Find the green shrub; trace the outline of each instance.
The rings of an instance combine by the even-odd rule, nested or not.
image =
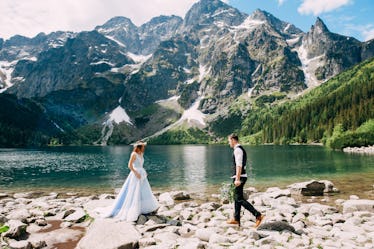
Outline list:
[[[151,138],[148,142],[151,144],[158,144],[162,145],[173,144],[206,144],[210,142],[210,137],[203,131],[199,129],[195,128],[188,128],[190,129],[170,130],[154,138]]]
[[[0,227],[0,234],[8,231],[9,230],[9,226],[3,225],[5,226]]]
[[[374,143],[374,120],[370,119],[354,131],[348,130],[350,131],[344,131],[342,125],[337,125],[334,129],[333,133],[331,137],[327,139],[326,145],[334,149],[342,149],[346,147],[357,147],[373,145]]]

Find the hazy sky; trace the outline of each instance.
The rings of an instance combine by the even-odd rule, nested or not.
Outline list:
[[[41,32],[48,33],[59,30],[64,31],[74,31],[91,30],[107,21],[114,16],[124,16],[129,18],[138,26],[148,21],[153,17],[161,15],[177,15],[183,18],[188,9],[198,0],[0,0],[0,38],[7,39],[16,34],[32,37]],[[269,12],[281,20],[289,22],[307,32],[318,16],[325,22],[330,31],[337,33],[355,37],[361,41],[365,41],[374,38],[374,0],[225,0],[229,4],[243,12],[250,14],[258,8]]]

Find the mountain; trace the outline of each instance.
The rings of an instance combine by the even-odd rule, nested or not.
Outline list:
[[[114,17],[104,24],[104,25],[95,27],[95,30],[109,39],[116,41],[126,51],[134,53],[138,53],[140,49],[139,39],[138,28],[133,24],[131,20],[125,17]]]
[[[318,59],[321,64],[320,66],[316,68],[315,74],[318,80],[323,80],[331,77],[354,65],[355,65],[363,60],[362,45],[359,41],[353,38],[331,33],[321,19],[317,18],[315,25],[313,25],[311,29],[303,38],[302,46],[307,52],[307,59]]]
[[[175,36],[183,20],[182,18],[172,15],[174,16],[161,16],[153,18],[148,22],[144,24],[139,28],[140,40],[140,44],[141,50],[137,53],[141,54],[146,55],[153,53],[156,49],[159,46],[160,42],[168,40]]]
[[[18,79],[13,87],[9,89],[9,93],[14,93],[18,95],[16,96],[29,98],[34,97],[42,97],[52,92],[60,90],[66,90],[89,85],[92,80],[100,73],[129,64],[133,63],[132,59],[122,53],[122,52],[115,42],[106,38],[96,31],[82,32],[75,37],[67,40],[64,45],[56,48],[51,48],[38,54],[36,60],[19,60],[16,65],[12,74],[13,77]]]
[[[46,136],[58,138],[65,144],[110,144],[127,143],[140,138],[149,137],[153,139],[160,135],[175,132],[193,130],[194,136],[202,136],[201,132],[214,140],[236,129],[259,106],[275,105],[279,102],[286,102],[317,87],[336,75],[361,62],[374,56],[374,46],[372,41],[365,42],[330,32],[320,17],[306,34],[292,24],[285,22],[262,10],[257,10],[248,15],[218,0],[201,0],[193,5],[183,19],[176,16],[158,16],[138,27],[125,17],[115,17],[91,31],[75,33],[68,32],[42,33],[33,38],[16,36],[4,41],[0,39],[0,93],[31,101],[39,105],[45,116],[59,127],[59,133],[48,134],[42,131]],[[9,105],[17,109],[18,101],[11,101]]]
[[[28,99],[19,99],[15,96],[4,93],[0,95],[0,104],[1,108],[0,115],[0,144],[5,147],[42,146],[50,142],[50,137],[60,132],[59,128],[45,113],[42,107],[39,103]]]
[[[198,29],[203,29],[204,27],[225,25],[230,26],[236,26],[241,24],[244,20],[247,14],[242,13],[236,9],[218,0],[201,0],[193,5],[190,10],[186,14],[183,24],[182,31],[188,31],[195,28]]]
[[[241,134],[256,134],[260,131],[261,143],[304,143],[311,142],[328,143],[333,144],[337,138],[334,134],[337,130],[342,133],[345,132],[344,141],[338,142],[346,146],[336,146],[334,148],[341,148],[347,146],[355,147],[366,146],[374,143],[374,126],[372,125],[363,132],[359,132],[361,127],[369,122],[374,125],[374,59],[372,58],[353,67],[335,76],[322,85],[312,90],[298,99],[274,106],[263,106],[254,110],[244,119],[241,129]]]
[[[48,35],[41,33],[33,38],[29,38],[18,35],[14,36],[9,39],[5,41],[1,40],[0,43],[0,92],[21,80],[12,76],[12,74],[17,63],[22,60],[26,60],[35,61],[40,53],[49,49],[58,47],[63,46],[67,39],[74,36],[74,34],[70,32],[55,32]]]
[[[158,46],[161,41],[167,40],[173,37],[182,22],[182,18],[175,16],[159,16],[152,19],[148,22],[139,27],[135,26],[130,19],[123,17],[116,17],[111,19],[102,26],[97,26],[95,30],[107,37],[117,42],[126,52],[130,52],[135,54],[146,55],[151,54]]]

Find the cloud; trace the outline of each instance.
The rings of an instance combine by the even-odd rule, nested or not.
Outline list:
[[[346,5],[350,4],[352,0],[301,0],[303,1],[301,5],[299,6],[298,11],[300,14],[304,14],[307,15],[312,14],[315,16],[325,12],[329,12]]]
[[[369,40],[374,39],[374,29],[373,27],[362,31],[362,34],[364,38],[364,41],[368,41]]]
[[[283,5],[283,3],[287,0],[277,0],[279,6]]]
[[[348,36],[352,36],[354,34],[360,35],[362,37],[363,41],[367,41],[373,39],[374,39],[374,26],[373,24],[359,25],[350,24],[346,24],[345,26],[344,24],[344,31],[343,29],[342,33]]]
[[[374,39],[374,25],[372,24],[368,24],[366,25],[354,25],[350,26],[351,30],[355,30],[360,32],[365,42],[369,40]]]
[[[189,9],[197,0],[139,0],[135,1],[131,0],[109,0],[105,1],[99,0],[62,0],[27,0],[0,0],[0,21],[1,25],[0,34],[0,38],[8,38],[16,34],[32,37],[41,32],[49,33],[57,30],[68,31],[73,31],[92,30],[96,26],[104,23],[114,16],[124,16],[129,18],[138,26],[148,21],[153,17],[161,15],[175,15],[183,17]]]

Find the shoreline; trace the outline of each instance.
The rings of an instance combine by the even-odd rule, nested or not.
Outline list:
[[[242,227],[227,225],[225,220],[232,215],[234,205],[220,198],[218,190],[213,194],[208,195],[197,192],[189,192],[180,190],[167,192],[154,190],[160,206],[153,214],[141,215],[135,223],[102,218],[95,212],[96,208],[109,206],[113,201],[115,193],[97,193],[85,196],[77,192],[38,192],[0,193],[0,229],[4,224],[10,229],[1,233],[1,247],[12,248],[56,248],[60,249],[71,248],[87,249],[134,248],[225,248],[233,246],[256,248],[282,246],[278,248],[305,248],[328,247],[337,243],[337,247],[363,248],[374,244],[371,234],[374,234],[374,185],[367,186],[371,198],[362,198],[359,191],[342,199],[342,191],[334,183],[326,180],[292,183],[287,188],[271,187],[261,190],[248,186],[245,189],[246,198],[252,202],[255,208],[266,215],[265,222],[257,229],[253,229],[254,217],[248,212],[244,211],[242,218]],[[313,190],[313,195],[303,193],[303,189]],[[110,242],[110,245],[104,245],[103,241]]]
[[[358,194],[362,198],[367,198],[371,197],[366,192],[371,191],[371,184],[373,186],[374,172],[363,172],[353,172],[349,174],[329,176],[328,174],[314,177],[286,178],[272,179],[254,180],[249,178],[245,186],[246,188],[253,187],[260,191],[264,191],[268,188],[274,187],[285,188],[292,183],[306,181],[311,179],[320,180],[327,179],[331,180],[340,191],[340,193],[336,193],[335,195],[342,198],[346,198],[353,194]],[[78,187],[55,186],[41,187],[30,186],[22,187],[11,187],[11,188],[2,186],[0,192],[3,192],[13,194],[24,192],[33,192],[37,195],[56,193],[67,196],[76,195],[81,197],[98,194],[116,194],[121,187],[121,185],[114,187],[94,187],[96,186]],[[200,196],[204,197],[209,196],[218,192],[222,184],[231,182],[230,177],[225,181],[214,184],[207,184],[203,186],[172,186],[158,187],[151,185],[153,192],[165,192],[176,191],[198,192]]]
[[[370,146],[354,147],[349,147],[343,148],[343,152],[348,153],[352,153],[365,154],[374,155],[374,145]]]

